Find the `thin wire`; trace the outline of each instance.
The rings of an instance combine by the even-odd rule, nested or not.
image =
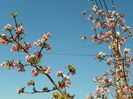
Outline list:
[[[96,56],[96,54],[83,54],[71,53],[54,53],[50,52],[52,53],[44,53],[50,55],[54,55],[67,56],[85,56],[89,57]],[[105,56],[111,57],[113,55],[107,55]]]
[[[97,1],[98,0],[95,0],[96,4],[98,7],[98,9],[100,9],[99,5]]]
[[[114,6],[114,1],[112,0],[111,1]]]
[[[105,12],[102,4],[100,0],[99,1],[100,5],[104,12]],[[102,16],[103,21],[104,19],[104,17]]]
[[[111,0],[112,4],[112,10],[116,10],[115,7],[114,1],[112,0]]]
[[[100,5],[103,10],[104,10],[102,4],[100,0],[99,1]]]
[[[100,10],[99,4],[98,4],[97,0],[95,0],[95,2],[99,10]],[[101,16],[102,20],[104,20],[103,16]],[[103,10],[104,10],[104,9],[103,8]]]
[[[61,52],[66,51],[78,50],[86,48],[90,47],[89,48],[93,46],[100,45],[98,44],[89,44],[91,45],[82,46],[73,48],[63,49],[57,50],[53,50],[53,52],[57,51]]]
[[[69,56],[97,56],[93,54],[80,54],[68,53],[69,54],[65,53],[67,54],[63,53],[44,53],[47,54],[52,55],[56,55]]]
[[[106,4],[105,0],[103,0],[107,13],[108,13],[108,8]]]

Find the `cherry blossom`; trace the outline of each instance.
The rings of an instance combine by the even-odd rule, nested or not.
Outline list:
[[[7,24],[4,28],[5,32],[6,30],[11,31],[12,31],[12,26],[9,24]]]
[[[50,74],[51,72],[51,68],[49,67],[47,67],[43,69],[42,72],[46,74]]]

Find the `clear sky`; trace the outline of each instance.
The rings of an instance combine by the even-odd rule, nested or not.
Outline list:
[[[8,23],[13,24],[13,20],[9,16],[11,12],[17,11],[19,14],[18,21],[23,23],[25,28],[26,33],[25,40],[29,42],[33,42],[34,40],[38,40],[42,33],[47,32],[51,32],[52,36],[51,40],[48,42],[53,46],[53,50],[51,54],[44,54],[43,65],[51,66],[54,79],[56,79],[55,74],[57,70],[65,70],[67,64],[73,64],[77,69],[77,74],[71,78],[72,82],[72,85],[70,89],[68,89],[71,93],[76,95],[74,99],[85,99],[86,95],[90,92],[95,92],[96,83],[95,85],[92,80],[95,76],[103,73],[107,68],[104,62],[100,63],[95,60],[93,56],[84,56],[90,54],[96,54],[97,52],[102,50],[105,51],[109,47],[102,45],[98,45],[91,42],[91,36],[94,32],[90,30],[91,24],[85,19],[87,18],[81,15],[82,10],[90,9],[91,5],[89,4],[88,0],[0,0],[0,30]],[[15,70],[9,71],[3,68],[0,68],[0,99],[50,99],[51,94],[37,94],[31,95],[23,94],[19,95],[16,93],[16,89],[24,86],[27,81],[33,79],[37,81],[37,87],[39,88],[47,86],[51,86],[51,84],[45,76],[39,76],[36,78],[32,77],[30,68],[27,68],[27,71],[24,73],[20,73]],[[133,0],[114,0],[117,7],[118,11],[124,11],[126,15],[127,24],[133,27],[132,19],[133,17],[132,8]],[[18,59],[25,60],[24,57],[25,57],[22,53],[12,54],[10,51],[11,45],[7,46],[0,46],[0,63],[8,59]],[[89,40],[85,42],[81,40],[83,34],[89,35]],[[132,37],[126,45],[132,49],[133,49],[132,45],[133,41]],[[107,0],[105,1],[110,1],[111,0]],[[110,3],[108,2],[108,6]],[[63,55],[56,55],[61,54]]]

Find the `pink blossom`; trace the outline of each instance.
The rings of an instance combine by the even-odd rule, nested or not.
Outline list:
[[[124,39],[121,39],[119,42],[120,45],[123,45],[124,43]]]
[[[27,62],[30,63],[38,64],[38,63],[40,60],[37,56],[33,54],[34,55],[27,55],[26,58]]]
[[[113,34],[111,33],[113,32],[110,31],[106,32],[105,36],[106,35],[108,37],[109,37]]]
[[[39,70],[35,68],[32,70],[32,75],[35,76],[37,76],[39,74]]]
[[[67,87],[70,87],[71,83],[70,79],[66,79],[66,82],[65,83]]]
[[[96,25],[102,29],[104,29],[106,27],[106,23],[103,21],[101,22],[100,22]]]
[[[32,81],[27,82],[27,86],[30,86],[33,85],[31,86],[35,85],[35,81],[34,80],[30,80]]]
[[[41,40],[40,40],[42,44],[45,43],[46,43],[46,42],[51,36],[52,35],[48,32],[47,34],[43,34]]]
[[[56,76],[58,77],[63,76],[63,71],[57,71]]]
[[[99,40],[103,39],[103,34],[101,33],[99,33],[97,37]]]
[[[25,50],[29,50],[30,47],[31,49],[31,44],[30,43],[26,43],[22,45]]]
[[[47,34],[43,34],[42,37],[42,39],[44,39],[48,40],[51,36],[52,35],[48,32]]]
[[[106,60],[106,64],[109,65],[111,65],[112,61],[112,59],[110,58]]]
[[[24,33],[24,29],[22,25],[17,25],[16,29],[16,33],[19,34]]]
[[[40,59],[41,59],[43,55],[39,52],[35,52],[34,55],[38,57]]]
[[[47,68],[43,69],[43,73],[48,74],[52,73],[51,72],[51,68],[49,67],[45,67]]]
[[[98,8],[95,4],[92,9],[93,12],[96,13],[98,9]]]
[[[96,94],[96,98],[98,98],[100,96],[100,92],[101,90],[100,86],[97,86],[95,96]]]
[[[11,49],[11,52],[18,52],[20,50],[20,46],[16,44],[17,45],[13,45]]]
[[[9,42],[2,38],[0,38],[0,43],[1,45],[5,45],[9,43]]]
[[[61,82],[59,82],[59,86],[62,88],[66,87],[65,86],[65,82],[63,81]]]
[[[0,66],[4,67],[6,63],[7,62],[4,62],[0,64]]]
[[[103,40],[105,42],[109,42],[109,39],[106,37],[104,37]]]
[[[47,44],[46,43],[46,47],[49,52],[51,51],[52,47],[51,45]]]
[[[25,68],[21,67],[19,67],[18,70],[20,72],[25,72]]]
[[[41,41],[39,40],[34,42],[34,46],[37,47],[41,45]]]
[[[7,24],[4,28],[4,30],[8,30],[11,31],[12,30],[12,26],[9,24]]]

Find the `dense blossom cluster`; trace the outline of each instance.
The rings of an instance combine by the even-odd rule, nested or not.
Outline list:
[[[27,43],[25,43],[20,45],[18,44],[16,44],[12,46],[11,51],[12,52],[18,52],[25,51],[23,49],[27,50],[28,51],[30,47],[31,49],[31,44]]]
[[[56,77],[61,77],[62,79],[62,80],[58,82],[58,83],[61,88],[70,87],[71,83],[70,79],[68,75],[70,74],[74,75],[76,72],[75,68],[70,64],[68,66],[69,73],[66,75],[62,72],[64,71],[57,71],[56,75],[58,76]]]
[[[105,61],[108,66],[109,66],[114,69],[108,70],[106,71],[102,77],[97,77],[95,78],[95,82],[99,83],[99,86],[97,87],[95,95],[91,95],[86,98],[88,99],[92,99],[95,97],[96,99],[103,98],[101,99],[106,99],[108,98],[108,94],[113,94],[113,98],[120,99],[132,99],[133,97],[132,85],[129,84],[129,74],[132,61],[133,63],[133,58],[129,55],[131,55],[131,51],[130,48],[125,48],[125,43],[132,35],[132,31],[130,27],[126,25],[126,21],[124,17],[125,17],[124,13],[122,12],[119,13],[115,11],[114,2],[111,10],[108,10],[105,0],[103,3],[105,6],[105,8],[103,8],[101,1],[94,0],[90,0],[93,4],[93,6],[91,12],[92,12],[87,19],[87,20],[91,21],[94,25],[92,28],[92,31],[93,29],[95,33],[94,34],[92,37],[92,41],[94,42],[98,42],[98,44],[100,44],[104,43],[108,44],[108,47],[111,52],[112,53],[107,55],[105,52],[102,51],[100,52],[96,55],[96,59],[99,61]],[[115,94],[108,91],[112,88],[114,88],[114,92],[116,92]],[[87,14],[87,11],[83,11],[82,14],[85,15]]]
[[[45,49],[48,51],[50,51],[52,47],[47,41],[51,38],[51,34],[48,32],[49,33],[44,33],[39,40],[34,42],[33,45],[36,47],[32,47],[32,44],[31,44],[27,42],[22,42],[23,39],[22,34],[25,34],[25,30],[22,24],[19,24],[16,19],[18,15],[17,13],[12,13],[11,15],[14,20],[15,26],[14,26],[10,24],[5,25],[3,32],[8,32],[4,34],[0,34],[0,44],[2,45],[6,45],[10,43],[12,44],[12,48],[9,50],[13,53],[18,52],[22,52],[26,54],[25,56],[26,64],[23,64],[21,60],[17,61],[13,60],[8,60],[5,62],[1,63],[1,66],[6,68],[7,69],[15,69],[15,68],[20,72],[25,72],[25,67],[28,66],[32,67],[31,74],[32,72],[32,76],[36,77],[37,75],[41,74],[46,76],[50,81],[53,85],[53,87],[54,88],[50,89],[47,87],[45,87],[38,91],[35,86],[36,84],[34,80],[30,80],[29,83],[28,81],[25,87],[17,89],[17,92],[18,94],[25,93],[29,94],[40,93],[55,91],[57,91],[53,93],[53,99],[73,99],[74,97],[74,95],[69,95],[71,94],[65,91],[68,86],[69,88],[71,84],[70,75],[70,74],[73,75],[76,73],[76,69],[71,65],[69,63],[68,68],[68,73],[66,74],[61,71],[57,72],[57,74],[56,74],[58,78],[62,78],[57,83],[55,82],[50,74],[51,74],[51,70],[52,70],[50,66],[45,66],[45,67],[41,65],[41,60],[43,57],[42,51]],[[41,49],[37,51],[35,51],[32,55],[29,50],[32,48],[36,48],[37,47]],[[32,91],[31,92],[27,92],[26,89],[28,86],[32,87]]]
[[[46,42],[49,38],[50,40],[51,34],[48,32],[47,34],[43,34],[41,38],[42,39],[38,39],[40,40],[34,42],[34,45],[35,47],[42,46],[48,50],[49,51],[50,51],[52,47],[50,46],[52,45],[50,45]]]
[[[3,67],[7,67],[5,68],[8,69],[14,68],[12,69],[17,68],[19,72],[24,72],[25,70],[24,66],[27,66],[23,64],[22,65],[21,61],[16,61],[12,60],[12,61],[7,60],[6,62],[1,63],[2,68]]]
[[[9,38],[11,37],[9,37],[4,34],[0,34],[0,45],[6,45],[10,42],[11,42],[13,41]]]
[[[49,67],[45,67],[47,68],[44,68],[40,70],[36,68],[35,67],[32,71],[32,74],[34,77],[38,75],[39,73],[50,74],[51,72],[51,68]]]

